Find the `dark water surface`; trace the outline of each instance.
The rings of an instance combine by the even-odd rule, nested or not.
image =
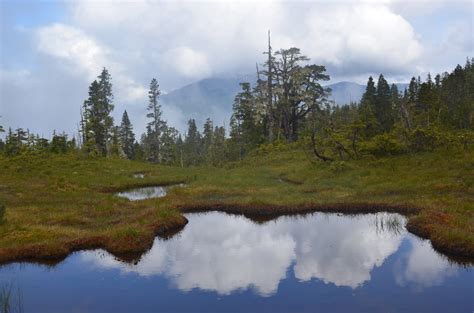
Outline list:
[[[382,213],[351,216],[317,213],[303,216],[282,217],[260,225],[244,217],[213,212],[202,214],[188,214],[189,223],[182,232],[167,240],[157,238],[151,250],[136,264],[127,264],[100,250],[75,253],[53,268],[42,265],[16,263],[0,267],[0,284],[12,287],[12,299],[21,294],[21,306],[25,312],[264,312],[473,312],[474,276],[473,267],[456,264],[433,250],[429,242],[418,238],[404,230],[405,218],[399,215]]]

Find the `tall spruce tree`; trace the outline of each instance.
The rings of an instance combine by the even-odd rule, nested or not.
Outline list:
[[[161,163],[169,165],[175,165],[179,164],[178,159],[179,159],[178,152],[177,144],[179,133],[175,128],[167,126],[165,122],[161,138],[162,147],[161,148]]]
[[[121,122],[119,134],[120,144],[123,152],[128,159],[134,159],[135,141],[135,136],[133,132],[133,127],[129,119],[127,111],[125,110],[122,116],[122,120]]]
[[[203,145],[203,151],[204,157],[207,163],[212,163],[213,157],[213,152],[214,154],[213,148],[214,132],[213,123],[210,118],[207,118],[204,125],[203,130],[203,139],[202,137]]]
[[[211,163],[215,166],[219,166],[223,164],[225,162],[226,158],[226,144],[225,131],[224,127],[220,127],[216,126],[213,133],[212,151],[213,151]]]
[[[147,147],[145,150],[147,154],[147,159],[152,162],[159,163],[161,158],[161,136],[164,129],[165,123],[161,118],[162,114],[161,110],[161,106],[158,101],[161,93],[159,89],[159,85],[156,79],[154,77],[150,83],[150,89],[148,93],[149,97],[149,101],[147,109],[149,113],[148,112],[147,116],[150,120],[147,125],[147,140],[146,138]]]
[[[111,77],[106,68],[104,68],[98,77],[98,81],[94,79],[89,88],[89,98],[84,101],[83,110],[83,131],[84,144],[90,149],[93,145],[101,155],[106,156],[107,154],[107,143],[110,138],[110,134],[113,124],[113,119],[110,115],[114,107],[112,90]]]
[[[201,144],[202,140],[201,135],[198,130],[194,119],[190,119],[188,122],[188,128],[184,142],[183,148],[185,157],[185,163],[188,165],[196,165],[200,163],[202,158],[201,155]]]
[[[370,76],[367,83],[365,92],[362,97],[359,109],[359,114],[362,124],[364,125],[363,134],[366,138],[373,136],[376,134],[378,127],[378,123],[375,114],[376,92],[375,84],[372,77]]]
[[[413,104],[414,106],[417,101],[419,87],[417,79],[414,77],[412,77],[409,84],[407,94],[409,102]]]
[[[231,141],[234,146],[233,150],[237,150],[240,159],[249,151],[254,148],[263,141],[264,130],[263,119],[261,115],[265,113],[265,111],[259,109],[258,105],[260,104],[258,96],[258,90],[255,95],[250,88],[250,83],[246,82],[240,84],[242,91],[235,96],[233,107],[233,114],[231,118]]]
[[[375,100],[375,116],[378,122],[380,132],[389,132],[393,126],[392,103],[391,99],[392,97],[390,87],[382,74],[380,74],[377,85]]]

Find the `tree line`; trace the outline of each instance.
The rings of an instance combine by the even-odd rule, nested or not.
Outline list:
[[[337,159],[356,158],[363,154],[384,155],[431,150],[441,146],[466,146],[472,143],[474,122],[474,59],[467,59],[465,66],[458,65],[451,73],[438,74],[433,78],[429,74],[425,80],[413,77],[405,90],[399,91],[396,84],[389,84],[381,73],[376,83],[370,76],[360,102],[339,106],[329,100],[331,90],[320,84],[330,79],[324,66],[310,63],[308,58],[296,47],[273,51],[269,35],[264,64],[256,66],[256,81],[254,85],[249,82],[241,82],[241,91],[235,96],[228,137],[224,127],[214,125],[210,119],[206,120],[200,132],[194,119],[189,119],[187,132],[183,136],[163,118],[159,99],[161,92],[156,78],[151,79],[148,95],[146,132],[137,139],[127,111],[123,112],[120,124],[116,125],[111,114],[114,109],[111,74],[105,68],[89,86],[88,97],[81,106],[78,138],[69,138],[67,134],[54,132],[50,141],[21,128],[14,130],[8,129],[5,142],[0,140],[0,152],[8,156],[26,153],[81,153],[87,156],[104,157],[119,157],[162,164],[184,166],[207,164],[217,166],[227,161],[240,160],[251,151],[287,143],[303,147],[315,159],[330,161]],[[0,125],[0,133],[5,129]]]

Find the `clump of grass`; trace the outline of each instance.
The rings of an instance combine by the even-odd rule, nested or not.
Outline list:
[[[402,233],[404,227],[404,223],[401,218],[395,215],[383,216],[383,215],[379,217],[377,215],[374,222],[376,228],[376,232],[379,233],[387,232],[396,235]]]

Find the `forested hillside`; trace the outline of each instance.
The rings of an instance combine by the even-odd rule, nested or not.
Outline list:
[[[0,129],[7,132],[5,141],[0,141],[0,152],[7,156],[32,153],[77,153],[86,156],[119,157],[162,164],[184,166],[204,164],[219,166],[228,161],[240,160],[255,149],[268,149],[267,145],[297,142],[299,146],[307,151],[310,158],[329,161],[359,158],[368,154],[378,156],[433,150],[439,147],[456,147],[467,148],[473,142],[474,112],[474,70],[473,59],[467,59],[463,66],[458,65],[452,72],[412,78],[407,88],[400,90],[398,86],[387,81],[382,74],[375,78],[369,77],[361,101],[343,105],[334,105],[330,88],[323,86],[330,78],[323,65],[314,64],[297,48],[273,50],[269,43],[266,59],[257,71],[255,83],[240,82],[241,90],[235,95],[229,126],[216,125],[211,119],[207,119],[201,129],[194,119],[189,119],[187,133],[181,134],[162,117],[161,94],[158,80],[151,79],[148,100],[146,133],[140,135],[134,134],[132,124],[125,110],[120,123],[115,122],[111,116],[114,106],[111,74],[104,68],[96,80],[91,83],[87,97],[81,109],[78,136],[73,136],[63,133],[54,133],[51,140],[43,138],[24,128],[11,129],[6,126]],[[226,96],[217,92],[216,99]]]

